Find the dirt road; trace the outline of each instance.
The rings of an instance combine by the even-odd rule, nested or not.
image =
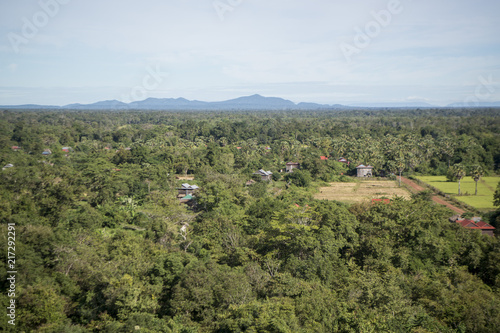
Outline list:
[[[435,202],[439,204],[444,205],[455,212],[461,215],[465,213],[465,211],[449,203],[440,197],[438,196],[433,196],[432,199]],[[408,185],[411,188],[416,192],[424,191],[426,189],[425,188],[408,179],[402,176],[401,180],[404,184]]]

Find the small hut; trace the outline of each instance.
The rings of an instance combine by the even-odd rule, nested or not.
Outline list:
[[[270,171],[265,171],[262,169],[261,169],[253,174],[256,175],[260,176],[262,181],[268,181],[272,180],[272,172]]]
[[[293,169],[298,169],[300,168],[300,164],[295,162],[289,162],[287,163],[286,164],[286,172],[293,172]]]
[[[356,167],[357,171],[357,177],[371,177],[373,172],[373,167],[369,165],[367,166],[366,166],[362,164]]]
[[[184,184],[182,184],[181,188],[178,188],[178,194],[184,196],[182,197],[189,195],[193,195],[193,193],[200,188],[196,185],[190,185],[186,183]]]

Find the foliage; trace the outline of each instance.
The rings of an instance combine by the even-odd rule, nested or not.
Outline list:
[[[358,203],[353,205],[312,199],[317,183],[349,180],[359,163],[374,165],[376,175],[405,172],[434,174],[444,180],[449,165],[480,166],[485,174],[497,172],[500,159],[500,123],[497,110],[359,110],[250,112],[20,111],[0,110],[0,163],[15,165],[0,172],[0,218],[3,224],[16,223],[16,294],[18,325],[15,330],[2,320],[1,330],[36,332],[418,332],[496,332],[499,325],[500,245],[499,240],[448,222],[449,210],[431,202],[426,191],[407,200],[398,198],[387,204]],[[500,207],[500,186],[493,195],[498,178],[461,178],[464,191],[471,191],[477,180],[479,199],[491,191],[490,201]],[[187,182],[199,186],[192,201],[182,205],[177,198],[179,186]],[[260,168],[273,171],[273,181],[244,185]],[[7,251],[0,253],[0,286],[7,291]],[[301,169],[282,175],[287,161],[300,162]],[[195,180],[176,179],[176,175],[194,175]],[[5,309],[10,299],[3,293],[0,302]],[[7,232],[3,232],[0,243],[6,248]],[[72,146],[71,152],[62,152],[62,146]],[[343,156],[350,164],[337,162]],[[52,155],[40,154],[50,148]]]
[[[311,184],[312,178],[308,170],[294,170],[294,172],[290,173],[289,173],[284,177],[285,181],[286,181],[296,186],[301,187],[307,187]]]

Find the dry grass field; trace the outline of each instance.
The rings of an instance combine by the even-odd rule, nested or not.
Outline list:
[[[323,187],[319,188],[319,193],[315,194],[315,199],[335,200],[340,202],[353,203],[368,201],[375,198],[391,198],[398,196],[408,199],[410,198],[410,194],[406,189],[398,187],[397,182],[393,181],[359,181],[361,182],[349,183],[330,183],[330,187]]]
[[[192,175],[187,176],[185,175],[176,175],[175,179],[176,178],[178,180],[185,180],[190,181],[188,180],[193,180],[196,178]]]

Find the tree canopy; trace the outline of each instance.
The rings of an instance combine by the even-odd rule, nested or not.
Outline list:
[[[314,187],[323,183],[349,180],[359,164],[372,164],[376,177],[406,172],[446,176],[450,165],[482,168],[471,176],[497,173],[500,159],[500,120],[497,109],[453,109],[241,112],[76,111],[0,111],[0,166],[13,165],[0,171],[0,217],[5,230],[8,223],[16,224],[16,281],[17,327],[0,321],[1,329],[7,332],[354,332],[497,332],[500,325],[500,245],[499,240],[448,222],[451,212],[442,206],[433,204],[426,195],[415,195],[409,200],[398,198],[388,203],[351,204],[313,199]],[[186,182],[199,187],[188,204],[179,203],[179,187]],[[7,252],[0,252],[1,290],[7,290]],[[259,168],[273,173],[272,181],[251,180]],[[287,161],[301,164],[291,173],[284,172]],[[2,292],[0,302],[5,310],[11,298]],[[6,230],[0,237],[6,249],[8,243]],[[500,187],[495,194],[495,205],[500,206]]]

